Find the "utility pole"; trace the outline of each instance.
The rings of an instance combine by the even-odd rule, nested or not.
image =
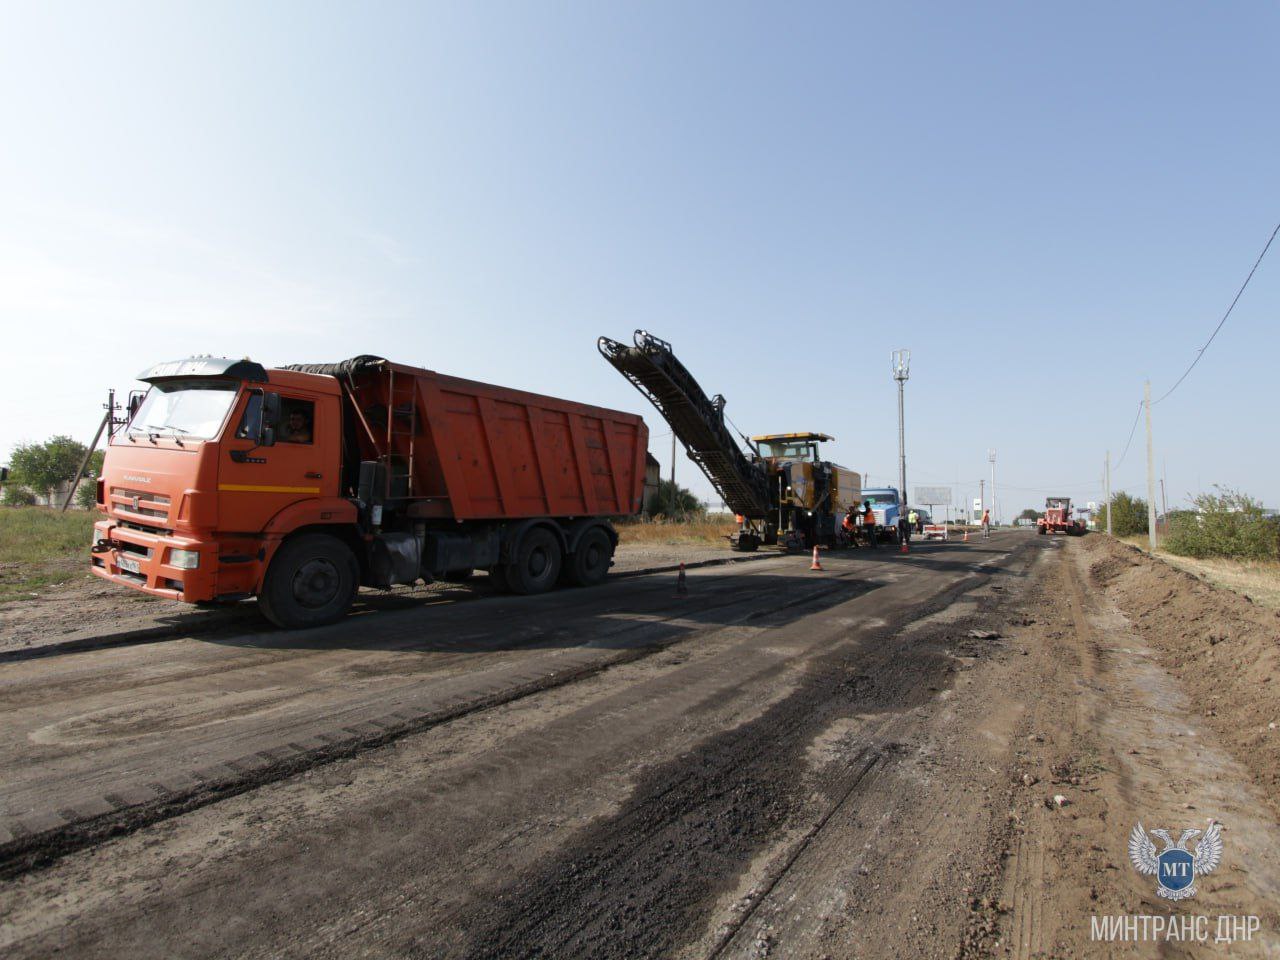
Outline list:
[[[1157,546],[1154,460],[1152,426],[1150,381],[1146,380],[1144,390],[1144,400],[1146,411],[1147,470],[1149,544],[1150,552],[1155,553]]]
[[[981,509],[985,511],[986,506],[985,495],[985,480],[980,479],[979,483],[980,485],[980,497],[979,497]]]
[[[907,508],[904,415],[904,386],[909,376],[910,350],[900,349],[891,354],[891,369],[898,388],[899,461],[900,502],[899,513],[900,523],[906,516]]]
[[[115,397],[115,392],[114,389],[108,391],[108,400],[105,406],[106,411],[88,448],[71,482],[66,495],[59,511],[65,513],[68,507],[96,449],[104,431],[108,434],[108,441],[112,435],[114,427]]]
[[[1104,490],[1107,516],[1107,525],[1106,530],[1108,535],[1112,535],[1111,485],[1110,476],[1110,453],[1108,449],[1106,453],[1105,466],[1105,477]]]
[[[989,449],[989,457],[991,473],[992,497],[991,519],[993,524],[998,524],[997,499],[995,473],[996,451],[993,449]]]
[[[673,428],[672,437],[671,464],[671,483],[672,489],[671,493],[672,497],[671,503],[672,515],[675,516],[677,512],[676,462],[676,441],[675,432]]]

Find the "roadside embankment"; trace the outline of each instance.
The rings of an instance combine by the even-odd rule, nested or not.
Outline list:
[[[1217,587],[1121,541],[1095,534],[1082,541],[1090,559],[1090,578],[1126,615],[1146,642],[1157,651],[1165,668],[1177,676],[1189,697],[1191,710],[1203,718],[1280,808],[1275,790],[1280,784],[1280,614],[1228,589]]]
[[[1226,588],[1272,609],[1280,610],[1280,561],[1245,559],[1226,557],[1197,558],[1175,554],[1164,549],[1163,537],[1155,555],[1172,566],[1191,574],[1216,586]],[[1145,553],[1150,553],[1147,538],[1145,534],[1117,538]]]

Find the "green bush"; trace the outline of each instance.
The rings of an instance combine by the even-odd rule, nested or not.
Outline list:
[[[4,486],[2,500],[3,504],[7,506],[33,506],[36,501],[36,496],[31,490],[24,486],[14,483],[9,483]]]
[[[92,509],[96,508],[97,486],[96,477],[90,476],[82,480],[77,487],[74,496],[74,504],[83,509]]]
[[[651,516],[679,517],[700,516],[705,513],[705,509],[693,493],[687,489],[679,486],[667,479],[659,482],[658,488],[650,497],[645,510]]]
[[[1110,503],[1102,505],[1097,514],[1098,529],[1106,531],[1108,511],[1113,513],[1112,532],[1115,536],[1121,537],[1148,533],[1148,506],[1146,501],[1123,492],[1118,492],[1112,496]]]
[[[1196,558],[1223,557],[1258,560],[1273,560],[1280,557],[1280,530],[1275,519],[1266,516],[1260,503],[1248,495],[1234,490],[1215,487],[1216,493],[1202,494],[1194,498],[1195,512],[1181,511],[1170,517],[1169,533],[1164,542],[1165,549],[1172,553]]]

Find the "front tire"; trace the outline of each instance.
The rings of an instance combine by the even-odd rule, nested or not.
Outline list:
[[[529,595],[545,592],[554,586],[559,576],[562,564],[562,554],[558,538],[546,527],[536,527],[526,532],[518,545],[516,556],[512,562],[506,565],[506,578],[512,591],[518,594]]]
[[[324,534],[305,534],[284,542],[273,558],[267,572],[259,599],[260,610],[270,622],[284,629],[297,629],[325,625],[338,621],[349,611],[358,589],[359,565],[352,551],[340,540]]]

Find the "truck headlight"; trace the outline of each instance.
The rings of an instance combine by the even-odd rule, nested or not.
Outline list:
[[[174,567],[188,570],[198,568],[199,562],[199,551],[180,549],[171,549],[169,552],[169,564]]]

